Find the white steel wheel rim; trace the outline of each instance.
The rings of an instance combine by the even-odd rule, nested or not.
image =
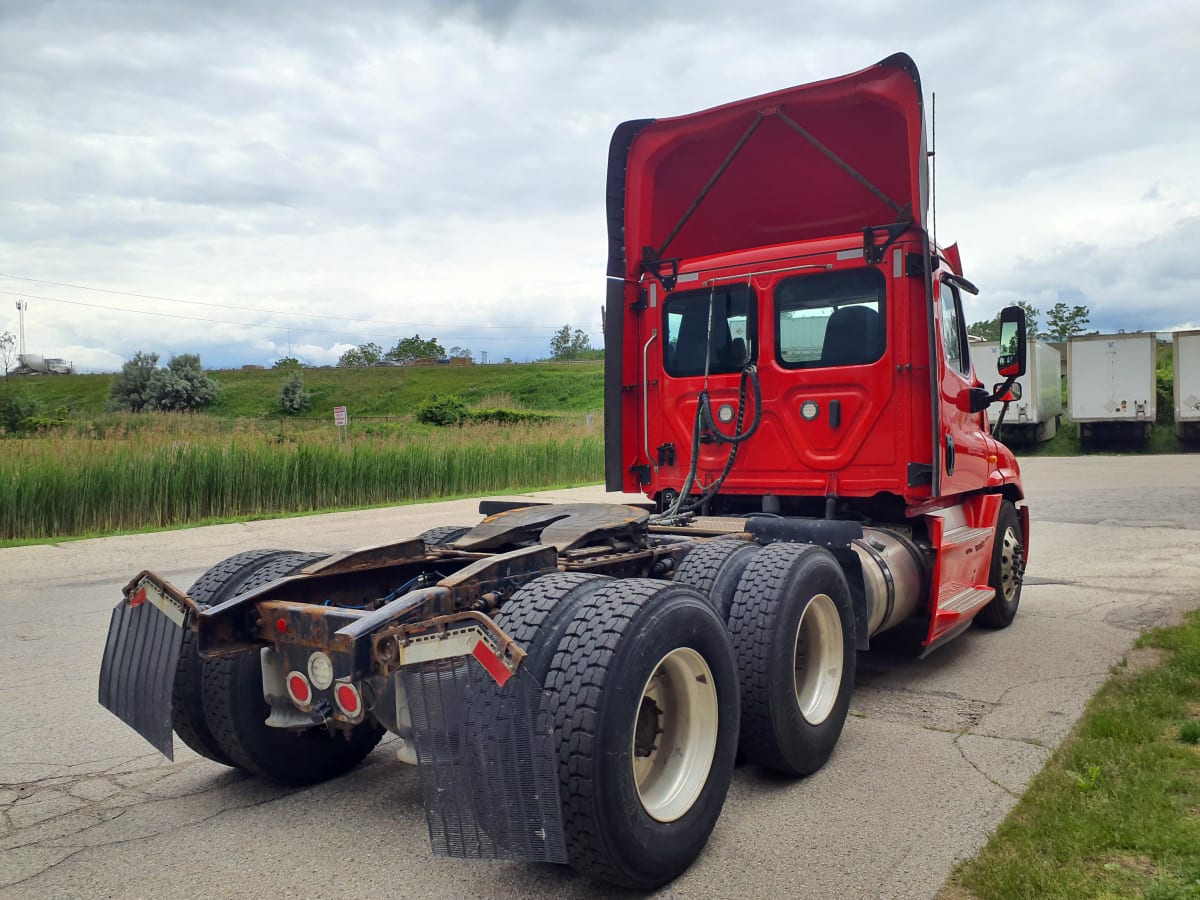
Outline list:
[[[811,598],[800,618],[794,645],[794,691],[801,715],[810,725],[819,725],[828,718],[837,700],[843,676],[844,655],[841,621],[835,602],[827,594],[817,594]]]
[[[1018,571],[1021,548],[1014,529],[1010,527],[1005,530],[1002,541],[1000,565],[1001,593],[1005,603],[1011,603],[1015,597],[1018,583]]]
[[[639,799],[645,812],[659,822],[674,822],[691,809],[707,781],[716,750],[719,713],[717,693],[711,670],[702,655],[693,649],[684,647],[672,650],[659,661],[644,686],[637,705],[631,747],[633,776]]]

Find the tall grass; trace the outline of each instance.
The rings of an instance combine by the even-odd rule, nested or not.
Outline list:
[[[276,433],[251,424],[234,424],[226,434],[180,416],[142,417],[134,424],[111,418],[100,428],[68,429],[31,439],[0,441],[0,539],[33,539],[167,526],[209,519],[353,507],[430,498],[596,481],[602,477],[603,453],[600,431],[565,422],[523,426],[480,426],[409,433],[354,434],[343,444],[330,429]]]

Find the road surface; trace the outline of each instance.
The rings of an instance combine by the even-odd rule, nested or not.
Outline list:
[[[107,896],[214,896],[599,897],[610,892],[560,867],[444,860],[430,855],[416,771],[398,762],[385,741],[357,771],[332,783],[299,790],[271,786],[197,757],[177,740],[176,761],[170,764],[96,703],[96,680],[109,614],[123,584],[141,568],[153,568],[184,587],[211,564],[240,550],[262,546],[333,551],[414,535],[427,526],[475,522],[474,502],[451,502],[0,550],[0,700],[5,732],[0,748],[0,893],[6,897]],[[1077,719],[1090,696],[1143,630],[1200,606],[1200,460],[1199,456],[1033,459],[1024,466],[1033,519],[1030,565],[1020,613],[1012,628],[996,633],[975,629],[925,660],[892,643],[861,656],[855,702],[842,739],[829,764],[809,779],[788,781],[740,767],[722,817],[701,859],[661,895],[676,897],[931,897],[956,862],[976,851]],[[554,492],[557,498],[602,499],[599,488]]]

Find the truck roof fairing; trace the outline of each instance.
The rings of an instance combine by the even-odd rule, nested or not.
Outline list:
[[[694,258],[757,247],[860,232],[865,228],[901,223],[924,227],[928,197],[928,172],[921,86],[916,66],[907,54],[899,53],[859,72],[771,93],[680,117],[626,122],[616,130],[610,161],[610,226],[615,225],[612,189],[623,181],[623,271],[617,273],[611,257],[609,274],[637,278],[641,266],[661,260]]]

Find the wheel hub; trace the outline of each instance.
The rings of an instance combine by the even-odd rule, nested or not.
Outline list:
[[[1002,596],[1005,603],[1012,603],[1022,580],[1024,567],[1023,548],[1014,529],[1010,527],[1006,529],[1002,539],[1000,565],[1000,587]]]
[[[844,653],[840,618],[835,602],[827,594],[816,594],[809,602],[801,616],[797,629],[794,651],[794,692],[801,714],[810,725],[818,725],[825,721],[833,710],[840,690],[844,665]]]
[[[693,806],[707,781],[716,751],[719,711],[715,683],[706,660],[694,649],[682,647],[671,651],[661,659],[644,685],[638,704],[631,742],[631,763],[638,796],[645,812],[657,821],[670,822],[679,819]]]

